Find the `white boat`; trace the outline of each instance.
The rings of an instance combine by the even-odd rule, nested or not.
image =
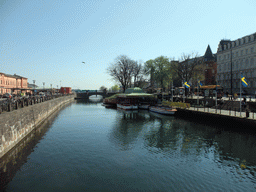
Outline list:
[[[150,106],[149,104],[144,104],[137,106],[140,108],[138,109],[143,109],[148,110]]]
[[[117,108],[123,109],[126,110],[137,110],[138,109],[138,105],[124,104],[117,104]]]
[[[150,111],[165,115],[174,115],[177,110],[169,107],[155,106],[151,106],[149,109]]]

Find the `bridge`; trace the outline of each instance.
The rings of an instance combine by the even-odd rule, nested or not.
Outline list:
[[[76,98],[74,99],[89,99],[90,96],[95,95],[97,96],[100,95],[104,98],[109,97],[113,95],[119,93],[117,92],[110,92],[95,90],[87,90],[89,91],[80,92],[76,93]]]

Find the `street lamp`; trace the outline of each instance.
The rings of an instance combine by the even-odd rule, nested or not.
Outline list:
[[[36,80],[33,80],[34,88],[34,95],[35,93],[35,84]]]
[[[45,83],[44,81],[43,84],[43,88],[44,90]]]
[[[231,81],[230,79],[231,83],[231,101],[233,96],[232,86],[233,88],[232,83],[232,48],[231,49]],[[231,43],[231,48],[232,46],[232,45]]]

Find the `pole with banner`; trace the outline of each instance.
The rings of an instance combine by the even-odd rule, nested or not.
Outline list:
[[[242,111],[241,106],[241,95],[242,91],[241,87],[243,84],[243,87],[247,87],[248,85],[248,84],[245,78],[242,74],[242,72],[240,72],[241,76],[240,87],[240,117],[241,115],[241,109]]]

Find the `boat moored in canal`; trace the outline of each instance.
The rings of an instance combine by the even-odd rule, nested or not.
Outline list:
[[[160,106],[152,106],[148,109],[152,112],[153,112],[165,115],[175,115],[176,112],[178,110],[173,108],[172,107]]]
[[[154,103],[154,95],[145,93],[140,88],[136,87],[134,88],[128,88],[125,92],[124,94],[121,94],[117,96],[117,108],[120,108],[126,110],[131,110],[144,109],[148,109],[150,105],[150,103]]]

